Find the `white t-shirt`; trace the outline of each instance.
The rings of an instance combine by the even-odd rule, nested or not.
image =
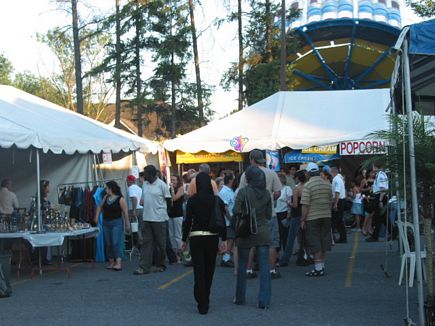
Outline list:
[[[375,179],[373,186],[373,192],[376,193],[390,189],[389,188],[388,181],[388,177],[385,172],[381,171],[379,171],[376,176]]]
[[[141,209],[144,207],[140,205],[140,201],[142,197],[142,190],[138,185],[134,184],[132,184],[132,185],[128,187],[129,206],[130,209],[133,209],[132,204],[133,202],[131,198],[135,197],[137,200],[136,210],[137,209]]]
[[[341,174],[338,174],[333,178],[332,183],[332,190],[333,198],[335,198],[335,193],[339,192],[339,199],[345,199],[346,197],[345,184],[344,186],[343,176],[342,178]]]
[[[166,199],[171,197],[168,185],[161,180],[158,177],[154,183],[150,183],[147,181],[144,182],[143,187],[143,220],[151,222],[163,222],[169,219],[167,211],[167,204]]]
[[[282,188],[280,197],[277,199],[276,210],[277,213],[286,212],[288,211],[289,207],[288,203],[291,199],[292,195],[293,195],[291,187],[286,185]]]

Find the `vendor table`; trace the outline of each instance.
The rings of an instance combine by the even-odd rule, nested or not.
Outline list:
[[[21,238],[27,240],[34,248],[62,246],[64,242],[65,238],[75,238],[80,237],[85,238],[94,237],[98,235],[99,229],[98,227],[92,227],[73,231],[59,232],[33,233],[28,231],[24,232],[0,233],[0,240],[7,239],[14,239]],[[41,260],[41,252],[39,252],[39,272],[41,276],[43,270]],[[69,268],[60,268],[60,262],[56,270],[65,270],[70,278],[70,272]],[[43,268],[46,270],[53,270],[53,268]],[[3,241],[1,241],[1,247],[3,247]],[[32,277],[34,271],[32,268]]]

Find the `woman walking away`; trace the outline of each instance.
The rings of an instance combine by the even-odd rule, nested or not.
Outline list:
[[[197,192],[187,201],[186,218],[183,224],[183,233],[181,245],[181,250],[184,251],[186,247],[186,242],[189,237],[190,247],[194,272],[194,296],[197,303],[197,307],[200,314],[207,314],[209,309],[209,300],[211,287],[214,273],[219,241],[219,236],[223,239],[222,251],[226,251],[226,230],[224,227],[221,234],[210,232],[209,225],[210,219],[215,207],[215,200],[219,200],[219,204],[223,217],[225,214],[225,206],[221,199],[214,195],[210,176],[204,172],[200,172],[195,179]]]
[[[258,308],[265,309],[269,307],[271,298],[271,277],[269,269],[269,247],[271,243],[271,235],[269,222],[272,216],[272,206],[270,193],[266,189],[266,180],[264,172],[255,166],[250,166],[245,173],[248,186],[239,190],[235,200],[234,215],[241,213],[246,198],[252,210],[255,210],[257,225],[257,233],[245,238],[238,238],[237,243],[239,258],[236,289],[236,293],[233,303],[243,306],[246,302],[246,282],[247,284],[246,272],[250,248],[255,247],[261,273],[260,278],[260,287],[258,297]]]
[[[125,232],[129,234],[129,225],[127,204],[121,193],[119,185],[114,181],[108,181],[105,188],[106,193],[101,204],[97,209],[94,221],[98,225],[98,217],[101,211],[103,212],[103,230],[106,253],[109,260],[109,264],[106,268],[111,270],[118,271],[122,271],[121,259],[122,255],[121,251],[123,238],[123,225],[125,225]]]

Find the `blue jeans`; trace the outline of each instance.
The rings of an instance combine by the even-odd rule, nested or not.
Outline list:
[[[263,245],[265,246],[256,246],[256,251],[260,269],[260,287],[258,297],[258,303],[261,305],[270,305],[271,297],[271,279],[269,267],[269,246]],[[246,272],[248,261],[249,254],[250,248],[238,248],[238,260],[237,279],[235,301],[240,304],[245,304],[246,300],[246,287],[247,279]]]
[[[280,260],[280,264],[288,264],[291,257],[293,253],[293,249],[294,243],[298,233],[300,226],[300,217],[291,217],[290,222],[288,234],[287,243]]]
[[[122,257],[122,243],[124,227],[123,226],[123,218],[118,218],[111,220],[103,220],[103,227],[104,241],[106,250],[106,254],[108,258],[114,259]]]

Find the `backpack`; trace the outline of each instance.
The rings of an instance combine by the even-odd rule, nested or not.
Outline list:
[[[12,293],[12,291],[8,276],[8,275],[5,274],[2,263],[1,265],[0,263],[0,298],[9,297]]]

